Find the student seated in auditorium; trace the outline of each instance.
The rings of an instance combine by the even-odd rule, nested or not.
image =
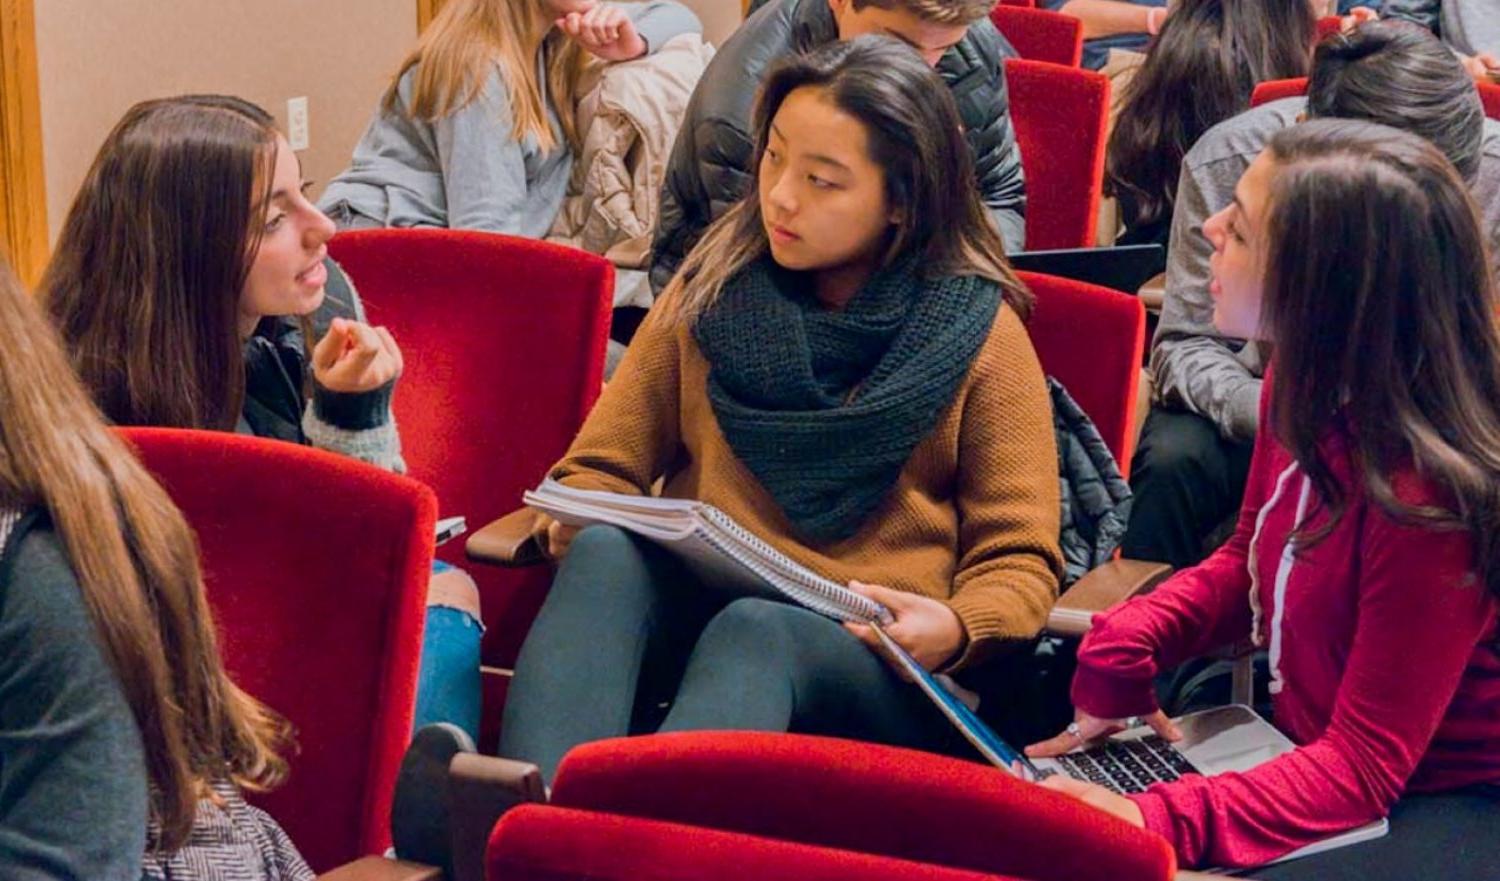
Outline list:
[[[1167,562],[1180,568],[1202,560],[1238,510],[1257,426],[1262,367],[1260,345],[1224,333],[1211,321],[1210,259],[1214,247],[1201,228],[1206,219],[1231,204],[1235,182],[1275,134],[1303,117],[1366,119],[1411,131],[1435,143],[1470,184],[1488,230],[1500,229],[1500,124],[1486,119],[1473,82],[1454,55],[1420,28],[1373,21],[1317,47],[1307,97],[1282,100],[1254,108],[1209,130],[1185,157],[1174,210],[1164,303],[1150,361],[1156,392],[1133,465],[1134,508],[1121,551],[1130,558]]]
[[[1057,460],[1047,390],[1023,323],[1033,300],[1009,267],[977,190],[955,103],[942,80],[917,53],[893,38],[870,35],[790,58],[769,75],[756,109],[749,194],[710,227],[638,332],[617,373],[551,477],[571,486],[627,493],[697,498],[714,505],[794,559],[887,605],[896,615],[888,633],[928,669],[970,671],[1037,636],[1056,595],[1060,568]],[[586,741],[648,731],[722,728],[819,732],[936,749],[952,745],[953,729],[912,684],[902,682],[857,635],[815,612],[765,599],[728,597],[697,581],[664,550],[610,526],[573,531],[541,516],[536,537],[562,565],[525,644],[507,700],[501,755],[537,763],[549,780],[567,750]]]
[[[758,8],[724,45],[704,73],[691,100],[668,167],[653,248],[651,286],[660,294],[708,226],[745,197],[754,168],[755,144],[750,122],[756,94],[767,69],[783,56],[870,33],[891,35],[911,45],[939,73],[955,99],[972,157],[975,184],[1009,252],[1022,250],[1025,237],[1025,197],[1021,159],[1010,117],[1003,61],[1015,53],[987,18],[994,0],[771,0]]]
[[[329,183],[319,203],[341,229],[375,227],[441,227],[485,230],[541,239],[546,234],[563,203],[575,156],[582,145],[575,115],[581,76],[591,57],[607,63],[626,61],[654,51],[678,34],[702,32],[696,16],[674,0],[619,4],[594,0],[447,0],[400,68],[355,150],[350,166]]]
[[[1435,145],[1415,134],[1355,120],[1317,120],[1280,132],[1242,176],[1232,202],[1203,226],[1212,247],[1213,321],[1225,336],[1263,341],[1273,346],[1244,505],[1233,538],[1202,564],[1179,573],[1152,592],[1097,617],[1079,650],[1072,692],[1077,718],[1067,731],[1027,752],[1054,756],[1124,727],[1123,718],[1138,714],[1170,741],[1180,734],[1158,708],[1152,677],[1188,659],[1249,638],[1269,651],[1274,722],[1297,747],[1244,773],[1187,777],[1123,797],[1081,781],[1043,782],[1168,838],[1184,866],[1249,867],[1390,814],[1389,836],[1253,872],[1261,879],[1492,879],[1500,857],[1500,633],[1500,331],[1496,285],[1479,213],[1465,181]]]
[[[298,160],[265,111],[243,100],[221,96],[186,96],[142,102],[132,107],[104,142],[70,210],[39,289],[75,367],[106,417],[120,425],[151,425],[233,431],[319,447],[395,471],[405,470],[391,404],[403,357],[389,330],[369,325],[353,287],[326,254],[334,225],[306,199]],[[480,714],[478,590],[466,573],[438,562],[431,582],[416,724],[446,720],[476,733]]]
[[[1390,19],[1414,22],[1438,35],[1455,52],[1459,54],[1467,69],[1477,78],[1489,79],[1492,74],[1500,74],[1500,9],[1493,0],[1387,0],[1384,12]]]
[[[1082,65],[1090,69],[1106,68],[1113,50],[1120,50],[1129,54],[1146,52],[1153,38],[1163,32],[1168,21],[1186,5],[1165,0],[1042,0],[1038,5],[1080,19],[1085,37]],[[1314,16],[1333,15],[1356,16],[1345,20],[1349,24],[1375,16],[1383,0],[1337,0],[1308,0]],[[1252,13],[1256,7],[1246,6]]]
[[[1117,199],[1123,228],[1118,244],[1167,244],[1182,158],[1208,128],[1249,108],[1251,94],[1257,82],[1306,76],[1316,38],[1316,21],[1308,0],[1182,0],[1154,42],[1143,64],[1124,89],[1108,146],[1104,193]]]
[[[273,789],[287,774],[288,726],[276,714],[236,687],[222,667],[193,534],[174,504],[103,421],[74,374],[51,328],[5,266],[0,264],[0,626],[0,875],[10,881],[123,881],[221,878],[226,870],[253,881],[309,881],[314,875],[273,820],[244,801],[240,789]]]

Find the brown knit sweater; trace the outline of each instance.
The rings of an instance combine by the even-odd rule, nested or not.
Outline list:
[[[943,599],[967,629],[968,646],[950,669],[974,665],[1008,642],[1026,640],[1038,634],[1056,597],[1061,566],[1057,456],[1048,395],[1033,347],[1016,313],[1002,305],[990,333],[948,410],[914,451],[889,497],[854,536],[830,545],[809,547],[793,537],[790,525],[772,499],[737,458],[721,433],[706,392],[709,366],[685,324],[673,324],[663,308],[653,309],[565,457],[552,470],[551,477],[579,488],[643,494],[664,477],[663,496],[696,499],[712,504],[801,564],[840,583],[855,580]]]

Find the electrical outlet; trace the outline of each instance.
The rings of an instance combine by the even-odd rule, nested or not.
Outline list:
[[[288,99],[287,108],[288,141],[292,149],[297,151],[306,150],[310,147],[308,100],[305,96]]]

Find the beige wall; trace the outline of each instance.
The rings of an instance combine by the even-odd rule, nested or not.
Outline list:
[[[223,92],[253,100],[274,114],[284,131],[287,98],[308,96],[311,147],[301,155],[306,176],[315,181],[314,194],[344,167],[390,75],[416,37],[416,0],[36,0],[35,9],[42,124],[50,239],[55,239],[67,209],[100,143],[127,107],[142,99],[191,92]],[[682,0],[703,20],[706,38],[720,45],[740,22],[740,0]]]
[[[35,11],[42,123],[50,233],[54,240],[68,207],[101,141],[126,108],[138,100],[187,92],[225,92],[255,101],[274,114],[284,130],[287,98],[308,96],[311,147],[301,154],[305,172],[320,187],[344,166],[377,101],[386,80],[416,37],[416,0],[36,0]]]
[[[705,38],[717,46],[721,45],[739,23],[741,19],[741,0],[680,0],[695,12],[703,23]]]

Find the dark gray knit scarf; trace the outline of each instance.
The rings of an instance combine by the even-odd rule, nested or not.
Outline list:
[[[917,444],[928,434],[951,401],[989,332],[1002,297],[997,283],[974,276],[923,278],[910,258],[876,274],[842,311],[827,310],[814,298],[809,277],[781,269],[765,257],[727,280],[720,298],[698,318],[693,333],[711,368],[707,390],[717,421],[733,451],[762,484],[802,537],[822,544],[850,537],[886,498]]]

